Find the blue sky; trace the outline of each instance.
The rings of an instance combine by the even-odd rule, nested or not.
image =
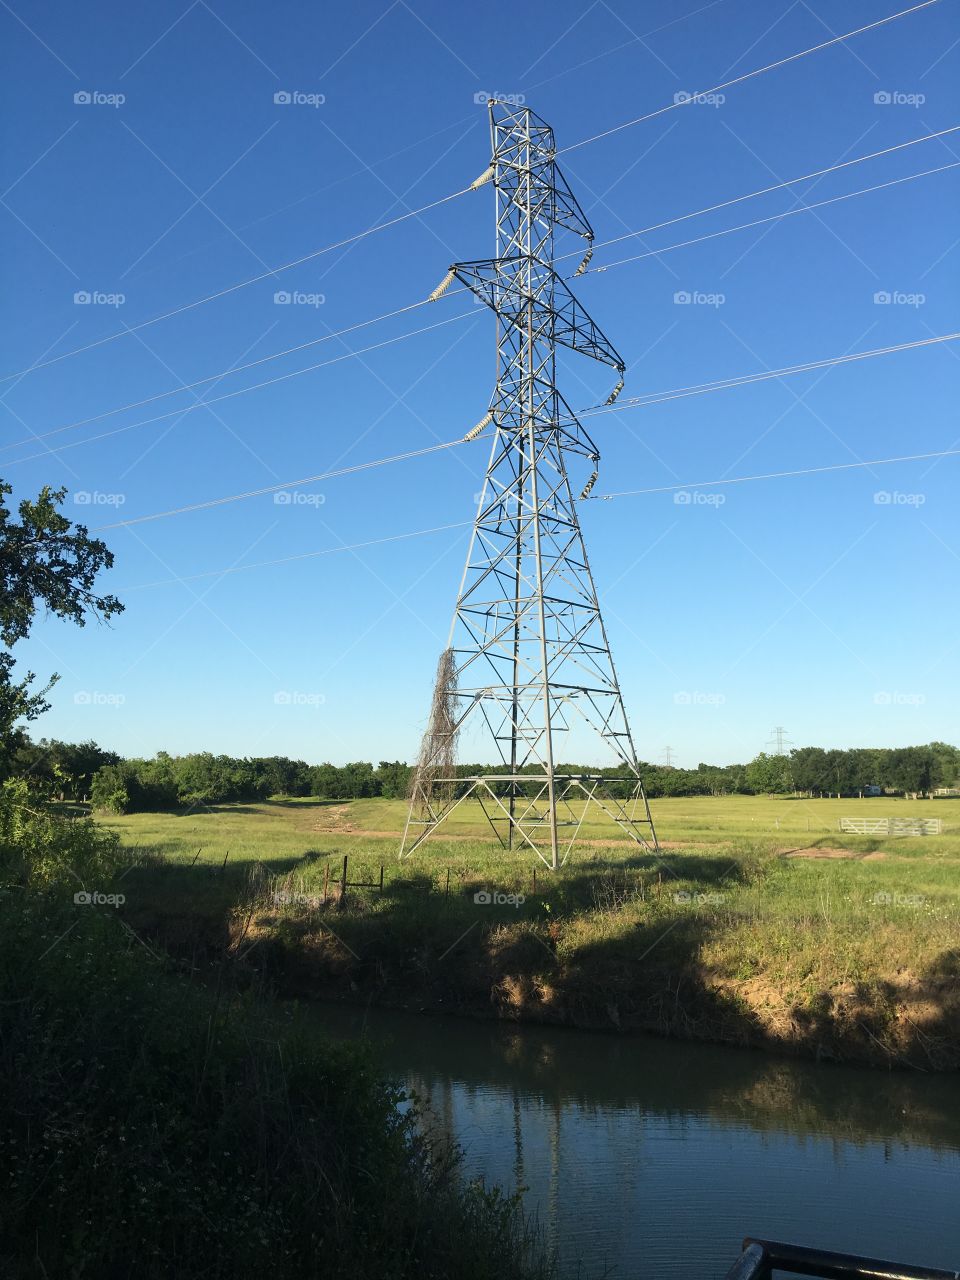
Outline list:
[[[2,384],[1,472],[21,499],[47,483],[68,486],[67,513],[94,527],[455,439],[486,411],[493,367],[493,318],[455,297],[196,389],[209,398],[343,355],[323,369],[126,431],[116,429],[196,403],[190,391],[35,442],[33,437],[337,331],[426,297],[452,261],[493,254],[493,190],[488,187],[272,277],[269,270],[464,187],[488,164],[487,114],[477,95],[516,94],[553,125],[562,148],[898,10],[895,1],[763,0],[466,6],[383,0],[349,6],[210,2],[29,8],[3,4],[3,373],[17,372],[264,273],[262,282]],[[957,457],[712,488],[699,482],[957,448],[960,345],[954,342],[594,418],[589,426],[604,456],[596,493],[684,484],[695,496],[684,505],[670,492],[584,504],[583,523],[639,755],[684,764],[752,758],[781,724],[795,744],[893,745],[959,736]],[[127,604],[110,628],[41,621],[16,654],[24,669],[62,674],[53,707],[32,732],[99,742],[128,754],[200,749],[321,759],[408,758],[415,754],[467,547],[465,527],[323,556],[287,558],[470,520],[487,455],[483,443],[304,488],[314,500],[278,505],[270,495],[105,533],[117,563],[103,583]],[[602,249],[593,264],[667,250],[577,281],[579,296],[628,362],[625,398],[941,335],[958,328],[957,168],[682,248],[670,245],[960,160],[959,134],[923,143]],[[677,108],[560,156],[600,242],[960,123],[960,20],[955,0],[940,3],[728,89],[723,101]],[[592,405],[610,381],[586,360],[563,362],[563,389],[573,406]]]

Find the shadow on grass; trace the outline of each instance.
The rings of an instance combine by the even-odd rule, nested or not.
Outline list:
[[[703,955],[745,921],[743,899],[733,891],[762,882],[772,861],[749,848],[736,854],[638,853],[611,867],[587,865],[545,883],[535,895],[516,883],[499,888],[479,872],[459,870],[448,886],[421,872],[386,879],[383,890],[349,888],[341,903],[335,870],[339,854],[314,850],[263,865],[248,857],[221,864],[148,863],[123,873],[124,915],[134,929],[197,965],[242,955],[251,972],[282,995],[354,999],[411,1008],[619,1032],[642,1030],[665,1036],[770,1048],[822,1058],[941,1070],[960,1065],[960,1006],[957,952],[945,953],[929,970],[902,984],[878,979],[788,998],[761,966],[755,980],[734,980],[710,971]],[[328,859],[327,902],[322,901],[323,863]]]

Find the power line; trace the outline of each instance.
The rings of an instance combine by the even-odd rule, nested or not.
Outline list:
[[[807,180],[823,176],[841,169],[865,162],[920,143],[938,138],[960,131],[960,124],[894,145],[881,150],[843,161],[819,170],[815,171],[688,213],[603,241],[593,243],[594,250],[634,238],[709,213],[777,191]],[[583,256],[580,249],[561,256],[565,259]]]
[[[347,552],[354,552],[367,548],[472,526],[473,520],[458,522],[366,541],[349,545],[326,548],[271,560],[242,565],[235,565],[222,569],[209,571],[121,588],[120,591],[133,591],[157,586],[174,585],[212,577],[220,577],[252,569],[277,566],[305,559]]]
[[[799,59],[928,7],[939,2],[939,0],[921,0],[923,2],[857,29],[853,30],[724,82],[648,113],[625,122],[585,139],[558,150],[557,154],[561,155],[612,135],[625,129],[657,117],[679,107],[685,106],[707,96],[793,62]]]
[[[473,190],[471,185],[386,221],[373,226],[257,275],[238,282],[223,289],[54,357],[34,364],[25,369],[0,376],[0,383],[22,377],[199,307],[339,248],[353,243],[445,204]],[[558,154],[576,149],[701,98],[706,94],[728,88],[863,33],[940,2],[940,0],[922,0],[922,3],[779,60],[691,96],[679,102],[674,102],[645,115],[633,119],[562,149]]]
[[[721,379],[663,392],[655,392],[621,401],[614,406],[598,405],[583,411],[582,417],[592,417],[607,413],[617,413],[627,409],[644,407],[694,395],[700,395],[838,365],[960,339],[960,331],[856,353],[813,361],[726,379]]]
[[[687,241],[677,243],[585,270],[582,275],[602,273],[613,268],[652,257],[660,257],[666,252],[700,243],[738,231],[767,224],[876,191],[956,168],[960,165],[959,160],[947,164],[810,204],[806,204],[801,207],[703,235]]]
[[[233,391],[146,419],[119,427],[92,437],[46,449],[40,453],[28,455],[5,463],[7,467],[42,458],[70,449],[111,437],[150,424],[186,414],[239,396],[258,389],[291,379],[300,375],[378,350],[406,339],[467,318],[474,312],[465,312],[422,328],[355,351],[350,351],[334,358]]]
[[[679,484],[600,495],[593,495],[580,501],[609,500],[622,497],[647,495],[683,489],[691,489],[808,475],[828,472],[867,468],[901,462],[922,461],[960,455],[959,448],[903,456],[842,464],[835,464],[797,470]],[[357,551],[368,547],[425,536],[442,531],[472,527],[474,522],[470,520],[374,539],[359,543],[298,554],[278,559],[208,571],[117,589],[127,591],[182,583],[204,578],[217,577],[252,569],[276,566],[299,560],[349,551]],[[282,487],[292,487],[292,481]]]
[[[96,527],[91,531],[97,533],[118,528],[127,527],[167,517],[210,508],[265,494],[281,492],[311,483],[324,481],[374,469],[382,466],[423,456],[451,448],[463,442],[462,438],[387,457],[341,468],[214,499],[207,500]]]
[[[144,420],[67,445],[11,461],[6,465],[13,465],[58,453],[63,449],[94,442],[125,431],[182,414],[271,385],[276,382],[284,381],[349,358],[367,353],[423,333],[447,323],[466,318],[472,313],[467,312],[437,324],[431,325],[325,362],[321,362],[223,395]],[[233,372],[238,372],[286,355],[377,322],[411,311],[427,304],[430,299],[424,299],[367,321],[360,322],[347,328],[278,353],[273,356],[264,357],[232,370],[227,370],[139,401],[104,412],[98,415],[53,429],[0,447],[13,448],[41,441],[59,433],[79,427],[129,409],[135,408],[221,378]],[[584,274],[599,273],[646,258],[722,236],[738,230],[746,229],[812,210],[820,207],[907,182],[920,177],[927,176],[960,166],[960,161],[941,166],[809,205],[731,228],[725,229],[654,251],[650,251],[608,264],[588,269]],[[823,364],[838,363],[845,359],[859,359],[888,350],[897,350],[930,342],[954,340],[957,335],[953,334],[869,353],[862,353],[832,361],[814,362],[804,367],[815,368]],[[751,381],[758,381],[784,373],[804,370],[799,368],[779,371],[731,380],[730,385],[737,385]],[[669,393],[663,398],[673,398],[674,394],[681,395],[699,394],[700,388],[682,388],[678,393]],[[620,403],[616,409],[635,407],[638,401]],[[448,291],[447,297],[467,291],[463,289]],[[657,403],[657,400],[644,399],[643,403]],[[586,413],[593,413],[595,409],[589,409]]]
[[[387,221],[380,223],[264,272],[236,283],[221,290],[96,340],[83,346],[37,363],[17,372],[0,376],[0,383],[21,377],[118,339],[226,296],[337,249],[353,243],[431,210],[470,192],[474,188],[466,187]]]
[[[619,491],[607,494],[592,494],[583,501],[599,500],[603,501],[632,496],[643,496],[676,491],[732,485],[755,481],[797,477],[824,473],[867,468],[898,463],[945,458],[960,455],[960,448],[932,452],[839,464],[833,464],[801,469],[667,485],[627,491]]]
[[[111,416],[155,402],[287,356],[428,305],[429,299],[421,300],[346,327],[342,329],[191,382],[53,429],[24,439],[0,445],[4,449],[15,448],[99,421]],[[960,130],[958,125],[832,166],[699,210],[596,244],[594,248],[610,245],[707,213],[867,160]],[[623,263],[615,263],[597,267],[594,271],[606,270]],[[466,291],[460,289],[449,292],[449,297]],[[579,251],[562,257],[582,256]],[[715,234],[727,234],[732,228]],[[789,213],[805,211],[795,209]]]
[[[229,375],[236,374],[325,342],[342,337],[364,327],[390,319],[427,305],[428,298],[374,317],[286,349],[199,379],[194,381],[97,414],[20,440],[1,445],[5,449],[31,444],[58,434],[100,421],[108,417],[146,405],[196,388],[210,382],[217,382]]]
[[[441,451],[466,443],[466,438],[461,438],[340,469],[284,481],[276,484],[149,514],[96,527],[92,532],[101,532],[222,505],[273,492],[277,492],[358,472]],[[734,379],[720,380],[687,388],[679,388],[667,393],[656,393],[652,399],[636,398],[632,401],[612,407],[601,406],[584,412],[583,416],[596,416],[601,413],[616,412],[626,408],[640,408],[686,395],[703,394],[732,387],[868,358],[960,338],[959,332],[853,354],[806,363]],[[614,495],[593,495],[598,498]]]

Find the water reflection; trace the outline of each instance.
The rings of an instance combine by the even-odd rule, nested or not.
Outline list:
[[[585,1273],[667,1278],[723,1275],[747,1233],[953,1268],[960,1266],[960,1089],[957,1076],[905,1075],[800,1062],[727,1048],[638,1038],[629,1039],[387,1012],[322,1008],[314,1015],[331,1035],[370,1035],[386,1068],[420,1097],[428,1127],[465,1148],[467,1171],[509,1188],[526,1187],[526,1202],[538,1215],[547,1242],[558,1246],[568,1275],[581,1260]]]

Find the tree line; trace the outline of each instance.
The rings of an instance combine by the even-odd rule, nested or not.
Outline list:
[[[199,805],[258,801],[277,796],[341,800],[407,797],[413,768],[401,761],[310,764],[282,756],[239,758],[205,752],[176,756],[162,751],[150,759],[124,759],[92,742],[73,744],[47,739],[34,743],[22,732],[0,767],[0,774],[25,780],[28,786],[65,801],[90,802],[96,809],[122,813],[173,810]],[[702,763],[692,770],[648,763],[640,766],[649,798],[705,795],[802,793],[813,796],[861,794],[873,787],[885,792],[924,796],[936,788],[960,785],[960,749],[939,741],[922,746],[843,750],[803,747],[782,755],[761,753],[748,763],[719,766]],[[615,795],[629,796],[632,784],[621,768],[599,769],[587,763],[557,766],[565,774],[603,773]],[[458,777],[496,771],[492,766],[474,763],[457,766]],[[530,767],[529,793],[537,791],[536,767]]]

